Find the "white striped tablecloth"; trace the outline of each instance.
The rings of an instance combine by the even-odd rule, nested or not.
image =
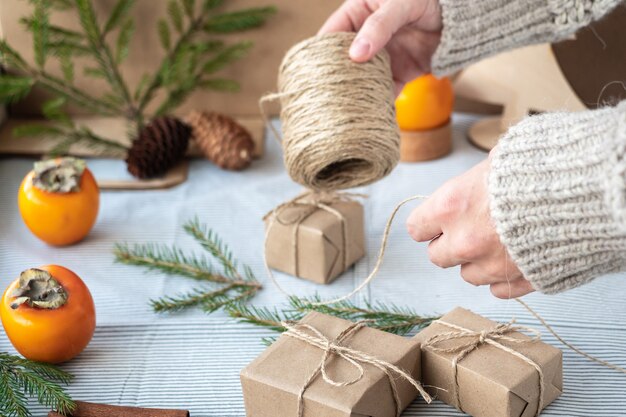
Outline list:
[[[266,288],[252,301],[259,306],[280,306],[285,299],[267,280],[262,267],[263,214],[301,190],[287,178],[277,144],[268,141],[267,156],[242,173],[224,172],[203,161],[192,162],[189,182],[170,190],[138,192],[103,192],[100,215],[95,229],[86,241],[70,248],[50,248],[28,233],[17,212],[15,192],[32,163],[30,159],[9,158],[0,160],[0,285],[2,289],[25,268],[52,262],[66,266],[78,273],[91,289],[97,306],[98,324],[94,339],[84,353],[63,367],[77,376],[69,390],[76,399],[114,404],[191,409],[192,416],[245,416],[238,372],[264,349],[261,338],[273,335],[270,331],[235,322],[219,312],[210,316],[194,311],[166,316],[153,314],[147,302],[167,292],[182,292],[194,286],[187,279],[142,271],[136,267],[114,264],[111,252],[114,242],[160,242],[200,251],[181,229],[181,224],[197,215],[228,242],[239,259],[254,269]],[[517,303],[494,299],[486,288],[475,288],[461,281],[458,269],[438,270],[428,262],[424,245],[413,243],[404,231],[403,219],[411,209],[404,208],[392,232],[388,254],[378,278],[357,298],[357,302],[382,300],[408,306],[423,314],[443,313],[459,305],[504,322],[515,316],[522,325],[539,326]],[[279,278],[290,292],[301,294],[341,295],[358,285],[373,265],[386,218],[396,202],[412,194],[429,194],[448,179],[463,172],[486,156],[465,142],[465,132],[472,117],[454,115],[454,152],[442,160],[417,164],[402,164],[388,177],[378,183],[358,190],[370,196],[365,202],[368,256],[330,286],[321,287],[280,274]],[[626,363],[626,284],[624,274],[604,277],[584,287],[556,296],[531,295],[525,299],[548,320],[563,337],[585,351],[625,367]],[[601,367],[564,349],[565,394],[544,411],[544,416],[626,416],[626,376]],[[456,416],[461,414],[439,401],[429,406],[416,400],[403,416]],[[95,160],[88,163],[99,177],[120,178],[125,176],[123,162]],[[14,352],[4,335],[0,333],[0,350]],[[44,416],[46,411],[33,405],[34,416]],[[559,346],[552,336],[544,332],[546,342]]]

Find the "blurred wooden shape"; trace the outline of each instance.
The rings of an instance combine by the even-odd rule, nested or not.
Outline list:
[[[173,187],[186,181],[188,177],[189,165],[189,160],[184,160],[168,171],[163,177],[146,180],[140,180],[136,179],[130,180],[101,180],[96,177],[99,188],[103,190],[142,190],[165,189]]]
[[[581,30],[571,39],[553,45],[547,44],[536,45],[505,53],[486,59],[467,68],[456,78],[455,93],[466,102],[466,110],[472,111],[472,102],[503,106],[502,115],[498,118],[490,118],[477,122],[468,132],[469,140],[482,149],[489,150],[496,144],[500,136],[511,126],[531,113],[551,111],[577,111],[615,103],[626,98],[626,30],[626,7],[617,7],[610,15],[588,27]],[[476,112],[481,113],[480,109],[477,105]]]
[[[452,148],[452,133],[451,122],[449,122],[438,128],[421,131],[409,131],[401,130],[400,135],[401,139],[400,144],[400,158],[401,162],[413,162],[426,161],[440,158],[450,153]]]

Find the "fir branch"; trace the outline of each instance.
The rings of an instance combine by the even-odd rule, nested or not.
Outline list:
[[[119,70],[117,63],[114,58],[110,48],[104,40],[104,36],[99,28],[96,16],[91,0],[76,0],[77,9],[79,14],[81,25],[85,31],[86,37],[93,51],[93,55],[103,71],[111,87],[122,99],[126,106],[124,112],[134,117],[137,112],[128,87]],[[125,30],[132,30],[132,25]]]
[[[49,37],[51,41],[62,41],[81,42],[84,40],[84,36],[78,32],[55,25],[49,24],[48,29]],[[20,23],[30,32],[34,32],[36,27],[37,27],[37,23],[35,19],[31,17],[24,17],[20,19]]]
[[[290,297],[289,306],[281,310],[262,308],[238,304],[234,304],[227,308],[227,313],[232,317],[240,321],[269,328],[276,331],[281,332],[285,330],[281,325],[282,320],[301,320],[308,312],[315,311],[352,321],[367,320],[372,320],[371,327],[386,331],[395,334],[404,335],[416,329],[420,330],[428,326],[439,317],[422,316],[408,308],[402,308],[397,306],[380,303],[374,305],[368,304],[363,308],[349,301],[325,305],[316,305],[322,300],[318,295],[311,298],[300,298]]]
[[[183,8],[187,17],[192,20],[195,12],[195,0],[182,0]]]
[[[168,50],[171,46],[171,36],[169,27],[167,23],[164,19],[160,19],[157,24],[157,29],[159,37],[160,42],[163,49]]]
[[[229,250],[215,234],[196,219],[185,224],[184,229],[202,245],[222,266],[224,270],[223,274],[217,273],[207,258],[193,254],[187,255],[180,248],[154,244],[142,244],[131,246],[124,244],[116,244],[113,251],[117,262],[132,265],[141,266],[149,270],[184,276],[211,285],[193,289],[191,292],[175,295],[168,295],[150,302],[152,307],[156,312],[174,312],[194,307],[201,307],[205,312],[210,313],[222,308],[227,308],[234,304],[242,304],[256,294],[263,287],[255,278],[250,268],[243,266],[243,276],[237,271],[236,264]]]
[[[134,4],[134,0],[118,0],[105,25],[103,31],[102,35],[103,37],[116,28],[122,24],[124,18],[127,16]]]
[[[264,24],[268,17],[276,13],[276,7],[260,7],[242,10],[234,12],[225,13],[214,16],[208,19],[204,26],[204,31],[211,33],[229,33],[247,30],[258,27]]]
[[[227,65],[238,59],[242,58],[249,50],[253,45],[253,43],[248,41],[242,41],[228,47],[219,53],[213,58],[205,63],[202,69],[202,74],[211,74],[218,71]]]
[[[32,78],[6,75],[0,75],[0,103],[12,103],[20,100],[29,94],[35,82]]]
[[[116,46],[116,51],[115,62],[118,64],[125,60],[129,53],[129,47],[133,32],[135,28],[134,26],[134,22],[132,19],[128,19],[124,24],[120,30],[117,41]],[[132,103],[134,101],[130,97],[126,98]]]
[[[51,105],[56,105],[55,100],[45,103],[50,107],[43,110],[54,124],[25,124],[14,128],[12,132],[13,136],[17,138],[30,137],[40,137],[50,139],[58,139],[59,141],[48,153],[52,156],[59,156],[67,153],[73,145],[81,143],[95,150],[101,150],[105,149],[111,152],[123,154],[128,150],[124,145],[96,134],[92,130],[85,126],[75,126],[69,117],[63,113],[58,109],[53,109]]]
[[[229,249],[228,246],[223,243],[221,239],[204,225],[199,222],[198,218],[187,222],[183,227],[186,232],[191,236],[206,250],[219,261],[223,268],[224,273],[227,277],[242,279],[237,270],[237,265],[232,253]]]
[[[258,326],[265,327],[277,332],[283,332],[286,330],[281,324],[282,321],[289,320],[300,320],[303,316],[303,314],[289,310],[280,311],[276,308],[272,309],[265,307],[259,307],[238,303],[234,303],[225,310],[229,316],[236,319],[241,322],[252,324]]]
[[[0,351],[0,414],[4,417],[30,417],[31,413],[28,409],[28,397],[34,397],[41,405],[57,410],[63,414],[69,413],[75,408],[75,404],[61,386],[69,384],[72,379],[71,375],[52,365],[34,362]]]
[[[203,11],[206,12],[219,7],[224,3],[224,0],[204,0],[202,6]]]
[[[63,107],[66,103],[66,99],[63,97],[60,97],[46,101],[42,106],[42,112],[45,117],[50,120],[56,121],[65,126],[72,127],[73,123],[70,118],[68,114],[63,111]]]
[[[183,32],[183,11],[179,3],[175,0],[169,0],[167,7],[168,14],[173,26],[179,34]]]
[[[44,68],[47,56],[47,48],[49,33],[49,22],[50,4],[49,0],[39,0],[35,2],[33,20],[34,25],[33,28],[33,45],[35,58],[35,62],[38,68],[42,70]]]

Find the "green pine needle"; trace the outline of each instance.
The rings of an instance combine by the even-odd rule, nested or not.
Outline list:
[[[212,17],[205,24],[204,29],[210,33],[229,33],[242,31],[258,27],[264,24],[268,17],[276,13],[276,7],[259,7],[239,11],[220,14]]]
[[[134,4],[134,0],[118,0],[105,25],[103,31],[103,36],[107,34],[113,30],[121,25],[125,18],[130,12]]]
[[[35,398],[40,405],[57,410],[63,414],[67,414],[74,410],[75,405],[71,398],[64,390],[62,386],[70,383],[72,379],[71,375],[52,365],[30,361],[4,352],[0,352],[0,415],[4,417],[31,417],[28,407],[28,398]]]
[[[19,101],[29,94],[35,82],[32,78],[7,75],[0,75],[0,103],[11,103]]]
[[[34,3],[33,26],[33,44],[36,64],[39,69],[43,69],[44,68],[47,56],[47,45],[49,42],[49,25],[50,4],[49,0],[39,0]]]
[[[206,12],[219,7],[224,3],[224,0],[204,0],[203,3],[203,11]]]
[[[168,2],[167,9],[168,15],[173,26],[179,34],[183,32],[183,11],[180,4],[175,0],[171,0]]]
[[[244,266],[241,274],[237,268],[237,264],[228,248],[219,237],[196,219],[184,224],[184,230],[189,234],[221,265],[223,272],[218,274],[208,258],[192,254],[187,254],[179,248],[149,243],[137,245],[118,244],[113,248],[116,262],[144,267],[149,271],[157,271],[173,275],[181,275],[205,283],[205,285],[183,294],[168,295],[150,302],[154,312],[175,312],[196,307],[208,313],[236,304],[244,303],[255,295],[262,288],[249,267]]]
[[[118,36],[116,47],[116,54],[115,61],[119,64],[125,60],[129,53],[129,48],[133,33],[135,28],[134,26],[134,22],[132,19],[128,19],[123,25]]]
[[[202,69],[202,74],[210,74],[220,70],[221,69],[232,62],[243,57],[253,45],[253,43],[248,41],[242,41],[226,48],[208,61],[204,65]]]
[[[161,45],[165,50],[169,50],[171,45],[171,36],[169,27],[167,23],[163,18],[158,21],[157,27],[159,38]]]
[[[361,307],[349,301],[344,301],[327,305],[317,305],[322,299],[318,296],[307,298],[301,298],[293,296],[289,300],[289,305],[282,310],[263,308],[240,304],[233,304],[227,308],[227,313],[232,317],[242,322],[269,328],[280,333],[285,330],[281,325],[282,320],[300,320],[309,312],[315,311],[351,321],[372,320],[371,327],[400,335],[404,335],[414,330],[420,330],[428,326],[439,317],[422,316],[410,309],[392,304],[378,303],[374,305],[370,304]]]
[[[182,0],[183,10],[184,8],[185,13],[189,19],[193,19],[195,12],[195,0]]]

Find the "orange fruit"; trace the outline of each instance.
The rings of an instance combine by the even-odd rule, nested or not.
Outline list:
[[[448,122],[452,113],[454,102],[454,94],[451,81],[447,77],[439,78],[429,74],[420,77],[406,84],[395,102],[396,110],[396,116],[399,127],[403,130],[412,131],[427,130],[439,127]]]

